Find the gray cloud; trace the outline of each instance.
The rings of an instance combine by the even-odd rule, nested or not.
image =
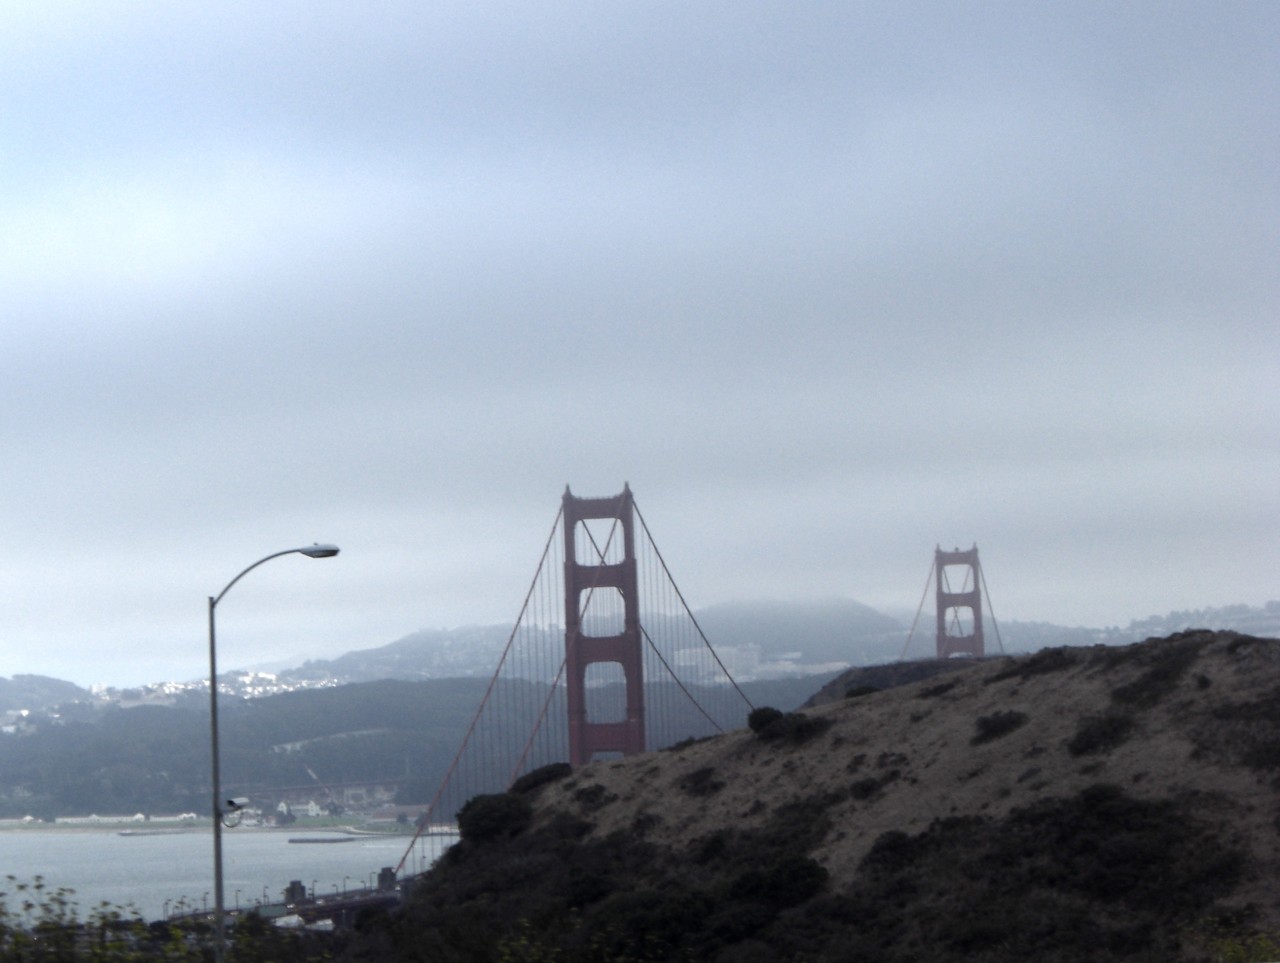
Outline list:
[[[1086,4],[1044,11],[1019,4],[713,4],[598,8],[383,3],[356,9],[327,4],[222,4],[168,11],[123,4],[0,12],[0,396],[1,642],[7,669],[121,683],[202,674],[203,601],[255,556],[304,541],[333,540],[345,548],[335,561],[281,560],[238,587],[225,632],[227,665],[380,644],[418,628],[513,618],[566,483],[583,494],[615,492],[628,480],[693,605],[757,596],[849,595],[870,604],[915,607],[935,543],[980,543],[999,616],[1107,625],[1171,609],[1275,598],[1278,436],[1275,376],[1280,200],[1279,15],[1263,4]]]

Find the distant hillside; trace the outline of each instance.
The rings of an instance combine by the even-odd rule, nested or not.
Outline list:
[[[320,680],[342,683],[375,681],[383,679],[418,680],[432,678],[454,678],[491,675],[512,631],[510,625],[488,625],[445,630],[421,630],[381,647],[349,652],[332,660],[309,660],[300,667],[276,673],[282,680],[302,682]]]
[[[737,682],[769,680],[833,673],[844,668],[932,658],[935,651],[933,613],[923,612],[914,629],[851,599],[834,599],[822,601],[726,603],[699,611],[694,616]],[[298,667],[263,671],[223,671],[219,681],[222,691],[255,699],[287,691],[384,680],[420,681],[453,678],[489,678],[513,629],[507,624],[418,631],[386,645],[350,652],[332,659],[308,660]],[[1038,622],[990,621],[987,627],[987,652],[994,655],[1033,651],[1052,646],[1119,645],[1191,628],[1239,631],[1260,636],[1280,636],[1280,601],[1260,607],[1240,605],[1177,612],[1131,621],[1127,627],[1085,628]],[[198,706],[207,696],[206,680],[168,680],[134,688],[89,692],[68,682],[37,676],[17,676],[12,680],[0,679],[0,714],[58,711],[65,719],[87,720],[94,710],[109,706]],[[547,646],[563,645],[559,629],[548,631]]]
[[[390,681],[291,693],[256,700],[220,699],[223,784],[229,794],[250,796],[266,788],[317,784],[318,801],[325,802],[324,784],[380,780],[399,781],[409,772],[438,773],[446,767],[484,691],[484,679],[413,683]],[[109,707],[80,719],[35,714],[19,732],[0,735],[0,816],[50,818],[62,815],[206,812],[209,788],[209,719],[207,702],[196,699],[177,706],[147,705],[130,708]],[[297,743],[297,751],[282,751],[280,747]]]
[[[722,604],[695,613],[699,626],[740,681],[812,674],[854,664],[897,657],[904,638],[903,627],[892,619],[852,600],[833,600],[814,603],[759,602]],[[319,680],[342,683],[390,678],[415,679],[490,675],[513,629],[507,624],[447,630],[421,630],[383,647],[351,652],[332,660],[310,660],[298,669],[277,673],[284,682],[313,683]],[[562,644],[562,636],[556,630],[548,634],[548,645]]]
[[[925,612],[909,639],[909,626],[849,598],[794,602],[765,601],[725,603],[694,612],[696,620],[735,678],[741,681],[811,675],[846,667],[931,658],[935,650],[933,613]],[[379,680],[485,676],[491,674],[512,630],[508,624],[445,630],[423,630],[381,647],[350,652],[333,660],[312,660],[278,674],[282,683],[295,685],[336,684]],[[1280,636],[1280,601],[1261,607],[1242,605],[1178,612],[1133,621],[1127,627],[1091,628],[1022,621],[990,622],[986,629],[989,654],[1010,654],[1063,645],[1120,645],[1193,627]],[[548,645],[558,644],[561,638],[554,632],[548,636]]]
[[[42,709],[63,703],[90,699],[90,692],[70,682],[38,675],[26,675],[18,674],[9,679],[0,677],[0,713]]]
[[[921,961],[998,963],[1159,960],[1260,960],[1280,957],[1280,641],[1196,631],[1125,647],[1057,648],[1022,657],[964,661],[942,676],[854,696],[799,713],[757,713],[751,729],[632,758],[530,774],[513,793],[477,798],[462,815],[463,838],[429,874],[402,915],[368,923],[346,951],[346,959],[522,960]]]
[[[220,699],[223,786],[233,795],[268,796],[282,787],[315,786],[315,800],[322,805],[330,799],[327,787],[350,783],[374,783],[399,786],[399,800],[406,805],[429,802],[439,787],[488,686],[488,679],[476,677],[417,681],[389,680],[295,691],[257,699]],[[174,705],[113,706],[83,713],[30,714],[15,731],[0,733],[0,816],[50,818],[64,815],[205,812],[209,782],[207,698],[184,698]],[[650,718],[649,744],[660,747],[715,731],[693,706],[655,683],[646,687],[649,703],[666,707],[666,712]],[[747,683],[742,686],[752,703],[796,707],[830,679],[829,675]],[[459,806],[470,793],[499,791],[503,785],[458,786]],[[534,684],[503,681],[495,692],[495,704],[502,707],[505,686]],[[496,729],[504,728],[501,707],[493,719]],[[457,807],[441,814],[451,819]]]
[[[701,628],[717,648],[757,649],[765,659],[778,660],[786,658],[801,664],[860,664],[898,657],[906,628],[894,619],[856,601],[845,599],[829,599],[809,602],[756,601],[731,603],[709,607],[695,614]]]

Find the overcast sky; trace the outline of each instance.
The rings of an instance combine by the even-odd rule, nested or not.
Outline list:
[[[327,656],[388,643],[415,630],[514,620],[568,483],[578,495],[615,494],[628,481],[660,549],[694,608],[735,599],[845,597],[890,610],[916,610],[936,546],[979,546],[997,618],[1103,626],[1174,610],[1280,598],[1280,4],[1270,2],[764,3],[227,2],[167,4],[99,1],[0,5],[0,671],[121,685],[207,674],[206,600],[257,557],[317,540],[341,545],[337,559],[279,558],[238,584],[217,609],[222,666]]]

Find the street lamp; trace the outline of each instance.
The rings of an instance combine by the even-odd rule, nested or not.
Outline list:
[[[224,889],[221,831],[223,824],[223,801],[221,797],[219,741],[218,732],[217,677],[215,615],[216,605],[238,581],[255,568],[270,560],[285,555],[298,553],[313,558],[324,558],[336,556],[340,548],[331,544],[314,544],[308,547],[295,548],[273,553],[258,560],[243,570],[228,583],[219,594],[208,598],[210,686],[212,800],[215,907],[215,938],[214,957],[215,963],[223,963],[225,955]]]

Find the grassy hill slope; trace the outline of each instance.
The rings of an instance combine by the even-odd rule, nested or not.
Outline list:
[[[757,713],[753,728],[659,752],[526,778],[522,791],[474,799],[463,819],[464,838],[431,873],[401,916],[369,924],[346,952],[357,959],[1012,961],[1274,959],[1249,938],[1280,931],[1280,642],[1206,630],[1119,648],[1061,649],[974,663],[940,676],[791,713]]]

